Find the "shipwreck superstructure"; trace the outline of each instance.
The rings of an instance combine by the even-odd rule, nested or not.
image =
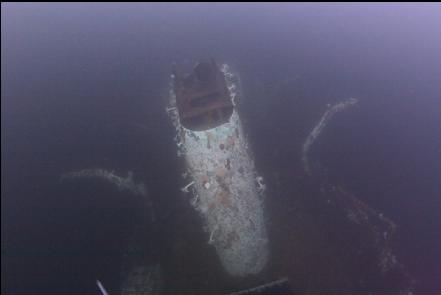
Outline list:
[[[240,276],[259,273],[266,264],[269,255],[267,234],[264,222],[264,208],[263,204],[264,186],[262,179],[257,174],[242,127],[239,115],[235,107],[236,85],[237,78],[226,65],[219,68],[215,61],[199,63],[193,68],[193,72],[185,76],[178,74],[175,67],[170,95],[171,99],[171,107],[167,109],[177,130],[176,140],[178,147],[178,154],[185,157],[188,182],[183,191],[192,193],[191,204],[200,214],[204,220],[208,243],[214,246],[225,270],[231,275]]]

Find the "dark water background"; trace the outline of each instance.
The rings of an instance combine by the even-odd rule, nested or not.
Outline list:
[[[299,164],[301,142],[326,109],[326,104],[354,97],[359,99],[358,106],[335,117],[313,149],[313,157],[328,169],[330,178],[376,209],[395,221],[399,227],[397,255],[419,282],[419,294],[435,294],[440,290],[441,264],[439,257],[441,244],[441,6],[434,4],[87,4],[1,4],[2,251],[2,289],[7,294],[99,294],[94,281],[99,275],[111,291],[118,287],[118,252],[122,249],[132,207],[109,192],[104,195],[86,197],[61,195],[59,177],[62,172],[92,167],[100,167],[124,172],[132,169],[140,181],[145,182],[157,208],[172,208],[182,184],[173,138],[174,130],[164,110],[171,63],[177,61],[184,64],[211,57],[230,64],[241,76],[244,95],[241,106],[243,120],[253,148],[258,168],[265,177],[279,172],[287,180]],[[157,239],[166,240],[166,233]]]

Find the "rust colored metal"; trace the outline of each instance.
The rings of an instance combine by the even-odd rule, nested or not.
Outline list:
[[[233,106],[229,91],[227,87],[224,75],[220,70],[214,60],[210,62],[198,62],[190,74],[184,75],[180,73],[176,65],[173,66],[174,84],[174,89],[180,121],[185,128],[196,131],[202,131],[217,127],[227,122],[233,113]]]

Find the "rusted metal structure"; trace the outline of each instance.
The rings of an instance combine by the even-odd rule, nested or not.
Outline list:
[[[224,75],[220,70],[213,58],[210,62],[200,62],[196,64],[191,73],[184,75],[180,72],[176,65],[173,66],[174,82],[174,89],[180,122],[185,128],[196,131],[201,131],[210,129],[221,125],[228,122],[233,112],[233,105],[229,91],[227,87]]]

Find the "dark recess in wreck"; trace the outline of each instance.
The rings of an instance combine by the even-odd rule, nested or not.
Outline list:
[[[227,122],[231,116],[233,111],[233,106],[226,83],[224,75],[220,70],[213,58],[210,62],[201,62],[197,63],[190,74],[183,75],[176,64],[173,65],[174,87],[179,115],[181,123],[186,128],[197,131],[205,130],[213,128]]]

